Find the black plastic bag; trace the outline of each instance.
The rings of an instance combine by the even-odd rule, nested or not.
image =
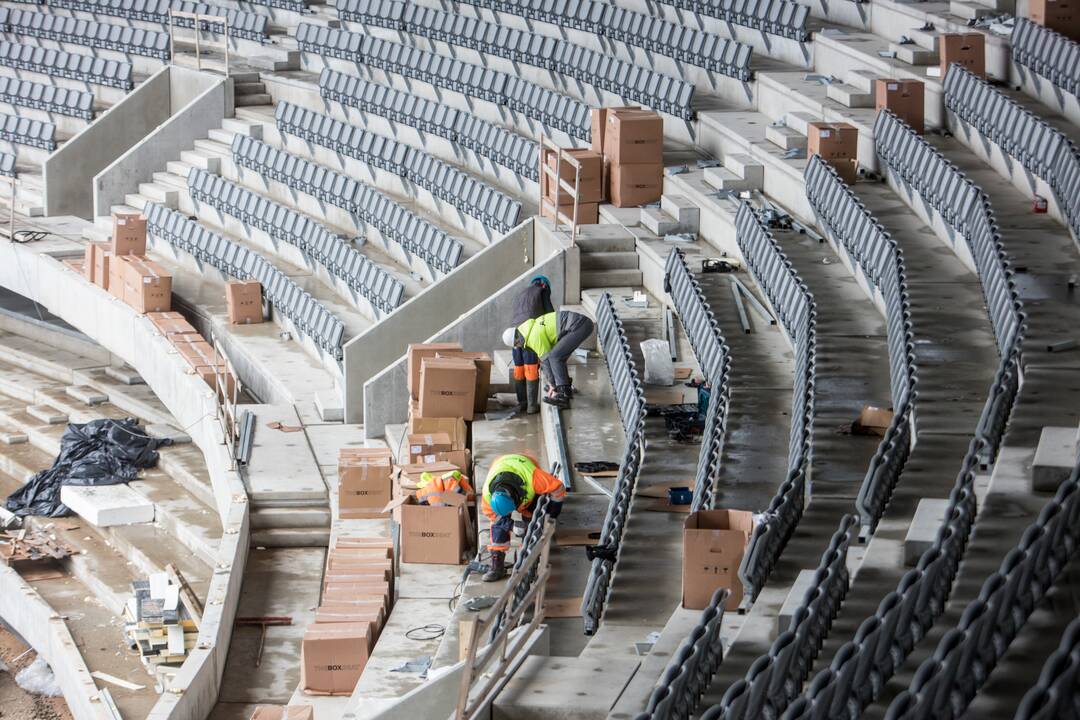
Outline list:
[[[157,447],[171,445],[171,439],[150,438],[133,417],[120,420],[100,419],[83,424],[69,424],[61,440],[61,450],[51,468],[37,473],[21,488],[10,495],[5,502],[6,509],[18,516],[61,517],[72,513],[60,500],[60,490],[63,485],[98,486],[126,483],[137,478],[139,470],[155,466],[158,459]]]

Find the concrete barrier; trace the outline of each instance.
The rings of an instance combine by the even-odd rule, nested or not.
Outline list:
[[[519,239],[526,243],[525,254],[536,258],[525,270],[493,292],[485,292],[480,300],[474,303],[469,311],[448,324],[428,334],[401,340],[393,348],[397,353],[391,364],[363,385],[364,429],[367,438],[382,437],[387,424],[406,422],[408,410],[408,395],[405,351],[409,342],[458,342],[468,349],[489,350],[501,346],[501,334],[507,326],[514,298],[536,275],[546,275],[551,282],[554,304],[578,304],[580,291],[576,283],[576,249],[562,246],[562,235],[551,232],[542,222],[530,220],[530,235]],[[498,279],[504,280],[513,264],[495,264]],[[399,328],[410,327],[405,324],[398,324]],[[445,313],[436,317],[447,317]]]
[[[210,130],[220,127],[224,118],[232,114],[232,81],[224,77],[173,66],[164,69],[166,88],[155,88],[153,93],[139,97],[117,122],[110,122],[99,140],[112,140],[105,133],[124,133],[140,139],[122,152],[112,154],[111,162],[93,176],[93,214],[97,216],[109,214],[111,206],[124,203],[124,195],[137,191],[139,183],[150,182],[154,173],[163,170],[166,160],[178,158],[180,152],[193,148],[195,140],[205,138]],[[156,117],[162,114],[160,110],[151,108],[149,103],[164,103],[164,114],[149,133],[145,131],[136,134],[123,127],[122,121],[130,117],[139,118],[148,113]],[[141,90],[141,86],[113,110],[121,108]],[[47,213],[54,214],[47,206]]]

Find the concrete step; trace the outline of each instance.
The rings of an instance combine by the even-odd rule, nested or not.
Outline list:
[[[745,181],[751,184],[754,189],[759,189],[763,186],[764,176],[764,166],[750,155],[739,153],[732,153],[725,156],[723,162],[724,166],[733,172]]]
[[[795,148],[801,148],[805,149],[807,146],[807,139],[805,135],[789,127],[780,125],[767,125],[765,128],[765,139],[784,150],[789,150]]]
[[[16,198],[14,205],[15,212],[20,215],[31,218],[44,216],[44,207],[38,204],[28,204],[20,199]]]
[[[138,194],[129,194],[125,196],[126,203],[139,211],[143,210],[149,201],[145,196]]]
[[[915,42],[919,46],[931,52],[935,53],[939,53],[939,44],[941,33],[937,30],[925,30],[914,28],[904,32],[905,35]]]
[[[144,384],[144,381],[138,373],[132,368],[125,366],[109,366],[105,368],[105,374],[112,379],[127,385]]]
[[[808,134],[808,126],[810,122],[816,122],[822,120],[818,115],[804,111],[796,111],[786,113],[783,118],[785,126],[805,136]]]
[[[594,271],[624,269],[637,269],[639,265],[639,257],[636,251],[628,251],[624,252],[590,253],[582,253],[580,266],[582,271]]]
[[[939,60],[938,54],[914,44],[904,44],[890,43],[889,50],[896,53],[896,59],[907,64],[915,66],[928,66],[937,64]]]
[[[661,210],[676,220],[677,226],[676,232],[696,234],[699,228],[700,220],[700,208],[682,195],[664,193],[661,198]]]
[[[110,545],[127,558],[140,574],[145,575],[162,572],[168,563],[176,566],[200,598],[205,598],[213,567],[192,553],[179,551],[175,537],[165,529],[154,524],[137,525],[115,526],[100,531]]]
[[[277,55],[258,55],[245,58],[250,66],[269,71],[277,72],[301,69],[301,53],[297,50],[287,49],[279,45]]]
[[[875,92],[874,83],[878,76],[877,73],[864,69],[857,69],[848,72],[845,76],[844,80],[846,84],[856,88],[859,92],[872,94]]]
[[[155,172],[152,176],[154,183],[170,189],[174,189],[180,192],[187,192],[187,174],[169,172]]]
[[[730,170],[723,167],[714,167],[712,168],[706,168],[703,172],[704,179],[710,185],[719,190],[737,192],[745,190],[749,190],[760,189],[760,183],[756,184],[746,180]]]
[[[669,234],[676,232],[679,226],[678,222],[671,216],[659,208],[649,207],[643,207],[641,214],[641,224],[652,233],[658,237],[662,237]]]
[[[636,247],[636,238],[619,226],[612,226],[613,232],[595,236],[579,234],[577,243],[581,250],[582,254],[597,252],[619,252],[634,251]]]
[[[329,528],[274,528],[272,529],[261,529],[252,531],[250,541],[251,547],[325,547],[329,546],[330,532]]]
[[[875,104],[875,98],[873,92],[863,92],[860,89],[845,83],[832,83],[827,86],[826,91],[827,97],[849,108],[872,108]]]
[[[271,95],[264,93],[259,93],[255,94],[237,96],[234,102],[237,107],[272,105],[274,100]]]
[[[625,269],[614,269],[598,271],[581,271],[581,289],[620,286],[640,287],[642,283],[642,274],[641,270]]]
[[[253,509],[250,514],[250,522],[252,530],[287,529],[328,529],[332,519],[330,509],[323,507],[312,507],[310,508],[265,508]]]
[[[176,209],[179,196],[177,190],[154,182],[149,183],[140,183],[138,194],[150,200],[164,205],[172,209]]]
[[[111,239],[111,231],[106,229],[102,229],[98,224],[84,226],[81,232],[81,237],[94,242],[108,243]]]
[[[211,129],[208,133],[208,139],[219,142],[227,146],[231,146],[235,133],[231,131],[223,129]]]
[[[230,132],[234,134],[246,135],[258,139],[262,139],[263,135],[263,125],[261,122],[255,123],[249,122],[236,118],[225,118],[222,123],[222,129]]]
[[[222,158],[231,158],[232,155],[230,146],[210,139],[195,140],[193,144],[196,151],[201,151],[213,157]],[[182,153],[181,158],[186,160]]]
[[[186,179],[190,173],[191,169],[195,166],[186,162],[180,161],[169,161],[166,165],[166,170],[170,173],[177,175]]]
[[[996,13],[995,9],[976,2],[968,2],[961,0],[950,0],[949,5],[949,13],[966,20],[976,20],[982,17]]]
[[[234,93],[237,97],[256,94],[264,94],[266,91],[266,85],[262,82],[247,82],[243,83],[236,83],[234,86]]]
[[[244,84],[260,82],[261,80],[261,75],[257,72],[233,72],[229,75],[233,80],[235,84]]]
[[[69,396],[89,406],[97,405],[109,401],[109,396],[91,387],[83,385],[73,385],[64,388],[64,392]]]
[[[191,166],[200,168],[216,174],[220,172],[220,157],[215,154],[211,155],[195,150],[197,151],[185,151],[181,152],[180,157],[181,161]]]

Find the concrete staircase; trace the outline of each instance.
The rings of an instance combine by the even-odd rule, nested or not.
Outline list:
[[[234,81],[234,107],[246,107],[273,104],[273,99],[266,91],[266,86],[261,80],[258,73],[252,72],[231,75]]]
[[[642,274],[639,265],[635,237],[622,226],[607,224],[582,226],[577,242],[581,250],[580,266],[581,270],[581,286],[582,290],[600,287],[622,286],[639,287],[642,282]]]

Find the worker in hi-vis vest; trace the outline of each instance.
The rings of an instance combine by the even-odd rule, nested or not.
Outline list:
[[[572,383],[567,367],[567,361],[576,349],[590,336],[594,328],[593,321],[585,315],[567,310],[561,310],[524,321],[515,328],[508,328],[503,335],[503,342],[514,349],[515,373],[520,354],[521,362],[525,363],[525,374],[536,376],[542,371],[550,386],[550,392],[544,397],[544,401],[562,409],[568,409],[573,392]],[[526,364],[534,357],[538,359],[538,366]]]
[[[516,509],[523,518],[530,518],[538,497],[544,494],[551,499],[547,514],[557,519],[566,495],[565,487],[557,477],[541,469],[535,459],[523,454],[511,454],[499,457],[493,463],[484,483],[482,495],[482,510],[491,521],[490,539],[491,569],[481,578],[486,582],[498,581],[506,576],[505,555],[509,549],[513,522],[512,514]]]
[[[506,344],[514,349],[514,383],[517,400],[517,411],[532,414],[539,412],[539,359],[534,352],[522,346],[514,347],[512,339]],[[555,311],[552,304],[550,282],[547,277],[541,275],[533,278],[528,286],[518,293],[515,298],[512,312],[511,323],[515,328],[523,322]]]

